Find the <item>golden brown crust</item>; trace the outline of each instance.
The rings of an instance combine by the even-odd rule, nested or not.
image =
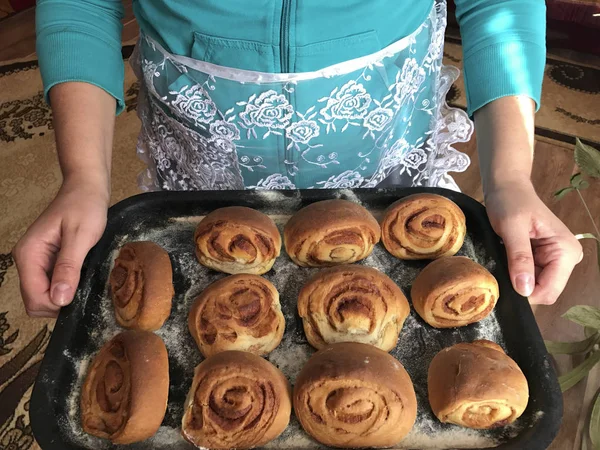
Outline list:
[[[285,321],[280,305],[278,292],[273,284],[260,276],[247,274],[230,275],[219,280],[207,287],[195,301],[189,313],[188,322],[189,329],[203,355],[207,357],[225,350],[235,350],[246,351],[260,355],[266,355],[280,344],[285,328]]]
[[[300,266],[318,267],[352,263],[365,258],[372,252],[374,246],[380,240],[381,232],[379,225],[373,216],[362,206],[349,201],[339,199],[322,201],[311,204],[297,212],[286,225],[284,231],[284,241],[287,253],[294,262]]]
[[[414,281],[411,291],[413,305],[418,314],[429,324],[437,328],[444,328],[459,327],[482,320],[492,312],[499,295],[499,286],[493,275],[482,266],[465,257],[454,256],[441,258],[432,262],[424,268]]]
[[[291,411],[291,388],[285,376],[274,366],[262,358],[250,353],[235,351],[226,351],[210,357],[197,366],[192,386],[186,401],[182,423],[182,435],[195,446],[216,449],[246,449],[261,446],[276,438],[284,431],[289,422]]]
[[[396,346],[399,333],[410,310],[408,302],[401,290],[388,276],[375,269],[358,265],[343,265],[322,270],[312,277],[304,286],[300,292],[298,300],[298,312],[303,321],[305,333],[311,345],[319,350],[329,344],[340,342],[360,342],[373,345],[387,352]]]
[[[167,351],[163,341],[156,334],[146,331],[132,331],[121,332],[103,346],[92,362],[82,388],[81,403],[81,414],[82,426],[85,432],[109,440],[117,444],[127,444],[144,440],[154,435],[160,426],[166,411],[169,388],[169,371]]]
[[[305,431],[322,443],[329,446],[351,448],[393,446],[402,440],[410,431],[415,421],[417,404],[414,389],[409,376],[401,364],[389,354],[373,346],[356,343],[341,343],[329,346],[313,355],[303,368],[296,380],[294,388],[294,410]]]
[[[392,204],[386,211],[381,225],[382,231],[382,241],[387,250],[393,255],[401,259],[434,259],[445,256],[451,256],[457,253],[463,243],[466,232],[466,220],[463,212],[455,203],[445,197],[433,194],[413,194],[399,200]]]
[[[429,367],[428,380],[429,401],[433,411],[440,421],[477,429],[484,429],[504,426],[515,421],[524,411],[528,402],[528,386],[526,378],[516,363],[497,344],[487,341],[476,341],[472,343],[460,343],[439,352],[433,359]]]
[[[263,274],[269,271],[280,254],[281,246],[281,236],[273,220],[266,215],[251,208],[234,206],[217,209],[206,216],[199,224],[195,232],[196,254],[200,263],[217,271],[233,274],[240,273]]]
[[[153,241],[128,242],[121,249],[110,274],[109,280],[115,315],[118,324],[124,328],[151,331],[159,329],[164,323],[170,314],[174,292],[171,261],[167,252]]]

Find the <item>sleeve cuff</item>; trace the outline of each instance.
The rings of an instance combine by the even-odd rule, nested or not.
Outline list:
[[[546,52],[544,47],[532,42],[520,40],[496,43],[474,52],[464,59],[464,77],[467,96],[467,113],[472,117],[475,111],[492,101],[502,97],[509,96],[523,95],[532,98],[536,104],[536,112],[540,106],[542,81],[544,75]]]
[[[116,114],[120,114],[124,108],[124,65],[120,48],[110,44],[99,38],[94,37],[84,32],[73,30],[61,30],[40,35],[37,40],[37,53],[39,57],[39,64],[44,86],[44,95],[47,102],[49,102],[48,93],[51,88],[58,84],[71,81],[86,82],[101,88],[114,97],[117,101]]]

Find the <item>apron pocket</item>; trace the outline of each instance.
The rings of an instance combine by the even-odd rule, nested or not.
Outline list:
[[[211,36],[196,32],[194,34],[194,42],[192,47],[191,56],[194,59],[226,67],[271,73],[277,72],[275,62],[275,56],[278,49],[272,45],[254,41],[231,39]]]
[[[377,52],[382,48],[377,34],[374,30],[341,38],[332,39],[303,46],[296,47],[295,64],[293,68],[295,73],[316,71],[332,65],[369,55]]]

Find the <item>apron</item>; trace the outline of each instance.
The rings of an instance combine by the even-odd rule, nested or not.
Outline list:
[[[149,36],[141,35],[131,62],[140,80],[138,112],[142,125],[137,152],[147,166],[138,179],[143,191],[160,190],[285,189],[352,188],[403,186],[427,186],[459,189],[448,172],[463,172],[470,163],[468,156],[456,150],[452,144],[469,141],[474,125],[463,110],[447,106],[446,95],[459,73],[458,68],[442,65],[446,12],[445,0],[436,0],[428,16],[413,33],[377,52],[311,72],[295,73],[266,73],[227,67],[170,53]]]

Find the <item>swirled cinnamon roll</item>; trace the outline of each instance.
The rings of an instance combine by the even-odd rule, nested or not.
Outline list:
[[[121,248],[109,277],[111,293],[117,323],[124,328],[153,331],[159,329],[169,316],[174,292],[172,277],[172,268],[168,253],[161,247],[153,242],[142,241],[127,243]]]
[[[362,206],[352,202],[338,199],[322,201],[311,204],[297,212],[286,225],[284,231],[284,241],[287,253],[294,262],[300,266],[309,267],[329,266],[352,263],[366,258],[372,251],[375,244],[379,242],[381,234],[379,225],[373,216]]]
[[[506,355],[501,347],[493,342],[483,340],[470,343],[460,343],[439,352],[433,359],[429,367],[428,382],[429,401],[433,411],[440,421],[476,429],[486,429],[504,426],[513,422],[522,415],[527,406],[529,393],[527,380],[518,366],[510,357]]]
[[[203,355],[207,357],[225,350],[235,350],[246,351],[260,355],[265,355],[274,349],[281,341],[284,332],[285,322],[279,300],[279,295],[273,284],[260,276],[247,274],[230,275],[215,282],[205,289],[196,300],[189,313],[188,324],[190,331]]]
[[[423,319],[432,326],[438,328],[447,328],[464,326],[481,320],[488,316],[494,308],[499,296],[499,286],[493,275],[482,266],[465,257],[454,256],[442,258],[432,262],[424,268],[414,281],[411,292],[411,296],[414,308]]]
[[[199,224],[195,232],[196,253],[199,262],[205,266],[221,272],[232,274],[240,273],[263,274],[269,271],[280,253],[281,245],[281,237],[273,220],[261,212],[245,207],[225,207],[216,210],[207,215]]]
[[[386,210],[382,224],[382,241],[387,250],[393,255],[401,259],[434,259],[444,256],[451,256],[457,253],[463,243],[466,232],[465,216],[461,209],[452,201],[444,197],[433,194],[414,194],[397,201]]]
[[[329,344],[340,342],[358,342],[373,345],[385,351],[389,351],[395,347],[401,329],[410,311],[408,302],[401,290],[388,276],[375,269],[358,265],[345,265],[322,270],[310,279],[301,290],[298,300],[298,312],[303,321],[305,333],[310,344],[319,350]]]
[[[166,347],[160,337],[151,332],[131,330],[120,333],[103,346],[92,362],[83,385],[80,404],[82,427],[85,432],[111,441],[117,444],[127,444],[144,440],[154,435],[160,426],[166,411],[169,388],[169,367]]]
[[[396,445],[409,433],[415,421],[417,404],[414,389],[409,376],[401,364],[389,354],[373,346],[356,343],[341,343],[329,346],[313,355],[300,372],[294,387],[294,411],[305,431],[318,441],[328,446],[352,448],[373,447],[384,447]]]
[[[279,436],[288,425],[291,412],[291,397],[290,386],[284,375],[274,366],[260,357],[250,353],[235,351],[227,351],[215,355],[200,363],[196,369],[192,386],[186,401],[182,423],[182,435],[195,446],[216,449],[247,449],[263,445]]]

